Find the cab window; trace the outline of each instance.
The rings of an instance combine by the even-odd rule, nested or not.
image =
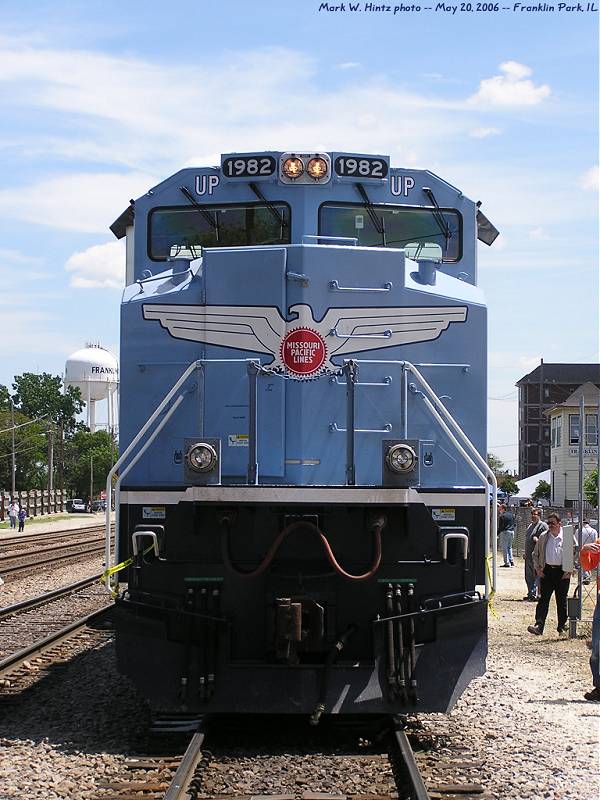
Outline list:
[[[375,205],[368,208],[363,204],[335,203],[325,203],[319,209],[319,235],[357,239],[358,246],[405,248],[410,258],[438,258],[445,262],[459,261],[461,255],[462,218],[458,211],[451,209],[435,209],[416,207],[385,205]]]
[[[148,232],[148,249],[150,258],[154,260],[165,260],[171,257],[198,257],[201,247],[227,247],[286,244],[290,243],[290,210],[288,204],[275,202],[269,207],[261,203],[227,206],[214,206],[159,208],[151,211]]]

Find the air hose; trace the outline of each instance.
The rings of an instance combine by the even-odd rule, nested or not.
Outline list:
[[[264,572],[273,560],[283,540],[290,534],[305,528],[319,536],[325,550],[326,555],[333,568],[345,579],[355,581],[362,581],[370,579],[377,571],[381,562],[382,552],[381,532],[386,523],[385,517],[377,517],[370,526],[375,535],[375,553],[371,567],[367,572],[359,575],[354,575],[344,570],[337,560],[326,536],[315,524],[306,520],[300,520],[292,523],[285,527],[277,536],[263,560],[254,570],[246,571],[240,569],[232,563],[229,547],[230,521],[229,517],[224,517],[221,524],[225,527],[225,534],[222,538],[222,558],[227,567],[239,576],[245,578],[255,578]]]

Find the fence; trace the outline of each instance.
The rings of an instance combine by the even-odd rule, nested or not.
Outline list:
[[[16,491],[13,499],[25,509],[28,517],[64,513],[66,509],[67,490],[54,490],[50,492],[43,490],[32,490],[28,491]],[[7,517],[8,507],[12,497],[11,492],[0,491],[0,521],[4,521]]]

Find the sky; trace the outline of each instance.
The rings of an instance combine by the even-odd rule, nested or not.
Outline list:
[[[124,249],[107,228],[130,201],[183,166],[215,165],[223,152],[296,149],[356,151],[390,154],[392,166],[430,169],[482,203],[482,210],[502,233],[493,246],[479,245],[479,278],[489,306],[489,449],[511,469],[517,469],[517,381],[540,362],[600,362],[598,324],[598,11],[566,11],[548,2],[546,11],[522,11],[517,4],[470,3],[418,5],[354,3],[324,4],[310,0],[179,0],[81,1],[1,0],[0,7],[0,241],[0,383],[8,385],[23,371],[63,373],[66,356],[93,340],[118,353],[119,304],[124,275]]]

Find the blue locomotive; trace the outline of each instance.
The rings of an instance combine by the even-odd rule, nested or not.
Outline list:
[[[487,610],[494,579],[488,561],[495,551],[494,479],[486,465],[486,305],[477,284],[477,238],[490,245],[498,233],[476,204],[447,182],[425,170],[391,168],[388,156],[319,152],[223,154],[220,166],[180,170],[131,204],[110,228],[118,238],[126,237],[127,279],[121,309],[120,457],[106,486],[116,477],[117,528],[114,554],[107,537],[107,557],[115,599],[118,665],[146,694],[157,711],[191,713],[307,713],[315,723],[323,713],[374,714],[449,710],[471,678],[485,670]]]

